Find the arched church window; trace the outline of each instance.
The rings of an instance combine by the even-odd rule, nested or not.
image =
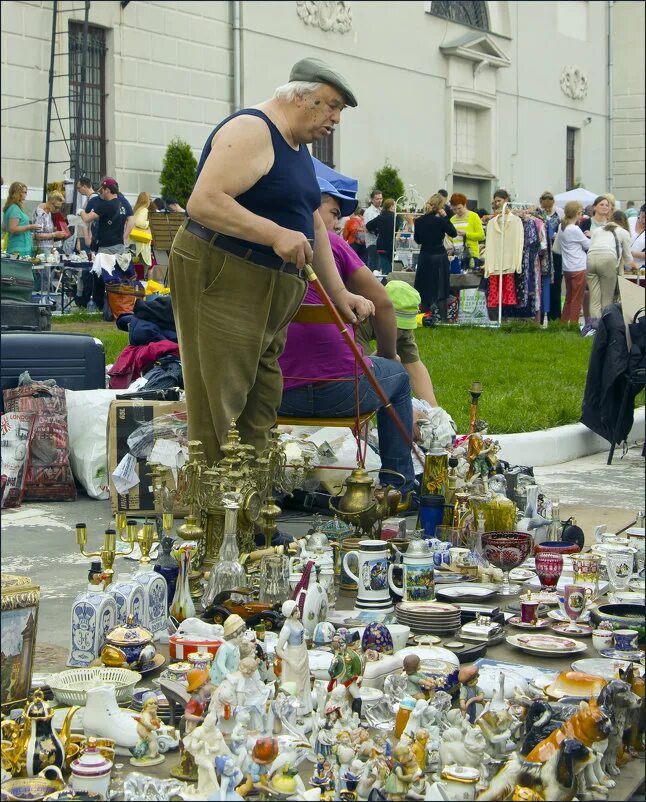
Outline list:
[[[485,0],[473,0],[469,1],[457,0],[433,0],[431,7],[431,13],[440,17],[487,31],[489,30],[489,22]]]

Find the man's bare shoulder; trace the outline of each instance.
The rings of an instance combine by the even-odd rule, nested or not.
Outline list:
[[[213,137],[212,146],[219,145],[230,146],[234,143],[246,146],[260,147],[271,142],[271,136],[267,123],[261,118],[253,115],[245,114],[233,118],[224,124]]]

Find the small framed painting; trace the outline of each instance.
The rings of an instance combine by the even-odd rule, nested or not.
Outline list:
[[[1,578],[1,617],[0,654],[1,706],[3,714],[16,707],[23,706],[29,697],[36,641],[40,595],[40,590],[38,586],[33,585],[29,577],[3,574]]]

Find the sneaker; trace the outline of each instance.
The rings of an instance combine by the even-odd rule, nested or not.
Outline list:
[[[589,330],[585,333],[582,332],[582,336],[587,337],[593,336],[596,334],[596,330],[592,327],[589,327]]]
[[[585,324],[581,329],[581,335],[585,337],[585,336],[589,336],[589,333],[592,332],[593,334],[593,330],[592,328],[589,324]]]

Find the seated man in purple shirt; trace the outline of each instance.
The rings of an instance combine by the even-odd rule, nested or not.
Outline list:
[[[354,356],[335,324],[306,324],[291,322],[288,328],[286,346],[279,361],[284,381],[283,400],[278,414],[288,416],[331,417],[349,417],[355,415],[356,407]],[[345,241],[333,231],[338,218],[353,213],[356,201],[345,196],[326,180],[318,178],[323,198],[319,211],[327,230],[336,266],[347,289],[360,294],[372,301],[375,307],[374,326],[377,343],[377,354],[366,360],[407,430],[412,437],[413,419],[410,382],[407,372],[397,359],[396,348],[397,329],[394,308],[384,288]],[[359,370],[359,396],[361,413],[378,408],[377,416],[380,454],[383,468],[395,471],[404,476],[403,487],[392,474],[383,473],[379,479],[400,489],[405,501],[415,486],[414,470],[410,450],[365,375]],[[322,304],[315,289],[309,286],[303,304]]]

